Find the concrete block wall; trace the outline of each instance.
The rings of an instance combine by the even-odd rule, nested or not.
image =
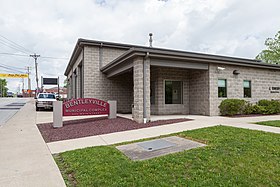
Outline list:
[[[189,70],[189,112],[190,114],[203,115],[208,115],[210,114],[209,109],[209,71],[197,70]]]
[[[147,121],[150,121],[150,60],[148,59],[145,60],[145,64],[143,61],[143,57],[139,57],[134,59],[133,64],[133,70],[134,90],[134,107],[133,118],[136,122],[141,123],[145,122],[144,121],[144,112],[143,114],[144,107],[143,102],[144,104],[143,94],[144,96],[144,82],[145,80],[146,88],[146,93],[145,97],[146,101],[146,117]],[[145,65],[146,73],[146,77],[144,81],[144,72],[143,74],[144,69],[143,62]]]
[[[67,78],[70,80],[68,87],[69,89],[66,91],[68,92],[67,96],[69,99],[72,98],[79,98],[81,97],[80,90],[81,86],[80,84],[81,74],[79,66],[82,66],[83,61],[83,54],[82,51],[76,60],[72,68],[72,69]],[[75,93],[75,76],[74,71],[76,71],[77,81],[76,91],[77,95],[73,94]]]
[[[96,98],[107,101],[108,100],[117,100],[117,111],[121,113],[126,113],[131,112],[131,105],[133,102],[133,78],[132,73],[128,73],[121,75],[117,76],[114,78],[108,79],[105,74],[102,73],[99,69],[99,53],[100,55],[99,47],[88,46],[84,46],[84,97],[89,97]],[[103,48],[103,58],[106,53],[106,48]],[[119,56],[115,56],[114,58],[116,58]]]
[[[129,49],[110,48],[108,47],[102,47],[103,52],[101,53],[103,53],[102,66],[105,66],[106,65],[115,59],[119,56],[121,55]]]
[[[210,90],[210,115],[218,115],[220,114],[218,106],[220,105],[221,101],[226,98],[218,98],[218,79],[227,79],[227,98],[235,98],[244,99],[250,102],[255,103],[262,99],[280,99],[280,93],[270,93],[269,87],[280,87],[280,72],[275,70],[271,70],[262,68],[257,68],[238,66],[218,64],[209,64]],[[252,98],[244,98],[243,87],[243,80],[250,80],[251,82],[252,94]],[[234,75],[232,71],[237,70],[241,73],[238,75]],[[219,71],[217,69],[217,67],[222,67],[226,69]]]
[[[185,69],[174,68],[156,67],[152,67],[151,70],[151,75],[152,81],[155,81],[155,104],[151,106],[151,113],[154,114],[158,115],[173,114],[189,114],[189,70]],[[165,104],[165,80],[182,81],[183,83],[183,104]]]

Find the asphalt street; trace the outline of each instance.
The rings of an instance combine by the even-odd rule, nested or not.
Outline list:
[[[0,98],[0,127],[4,125],[5,125],[5,123],[21,109],[21,107],[25,105],[26,103],[30,98]]]

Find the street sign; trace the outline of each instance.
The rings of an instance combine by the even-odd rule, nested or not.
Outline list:
[[[28,78],[28,74],[4,74],[0,73],[0,77],[5,78]]]
[[[43,78],[42,81],[43,81],[43,85],[58,85],[58,78]]]

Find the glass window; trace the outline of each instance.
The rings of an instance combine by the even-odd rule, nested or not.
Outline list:
[[[182,81],[165,81],[165,104],[182,104]]]
[[[218,82],[218,97],[227,97],[227,83],[226,79],[219,79]]]
[[[243,82],[244,96],[246,98],[251,98],[251,81],[247,80],[244,80]]]

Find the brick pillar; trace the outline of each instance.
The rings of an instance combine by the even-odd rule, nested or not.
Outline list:
[[[146,70],[146,78],[144,81],[143,65],[143,58],[139,58],[134,59],[133,66],[133,70],[134,90],[134,110],[133,117],[135,121],[139,123],[143,123],[144,121],[144,103],[144,84],[143,84],[145,80],[146,82],[146,93],[145,97],[146,101],[146,117],[147,121],[150,121],[150,60],[148,59],[145,60]]]

